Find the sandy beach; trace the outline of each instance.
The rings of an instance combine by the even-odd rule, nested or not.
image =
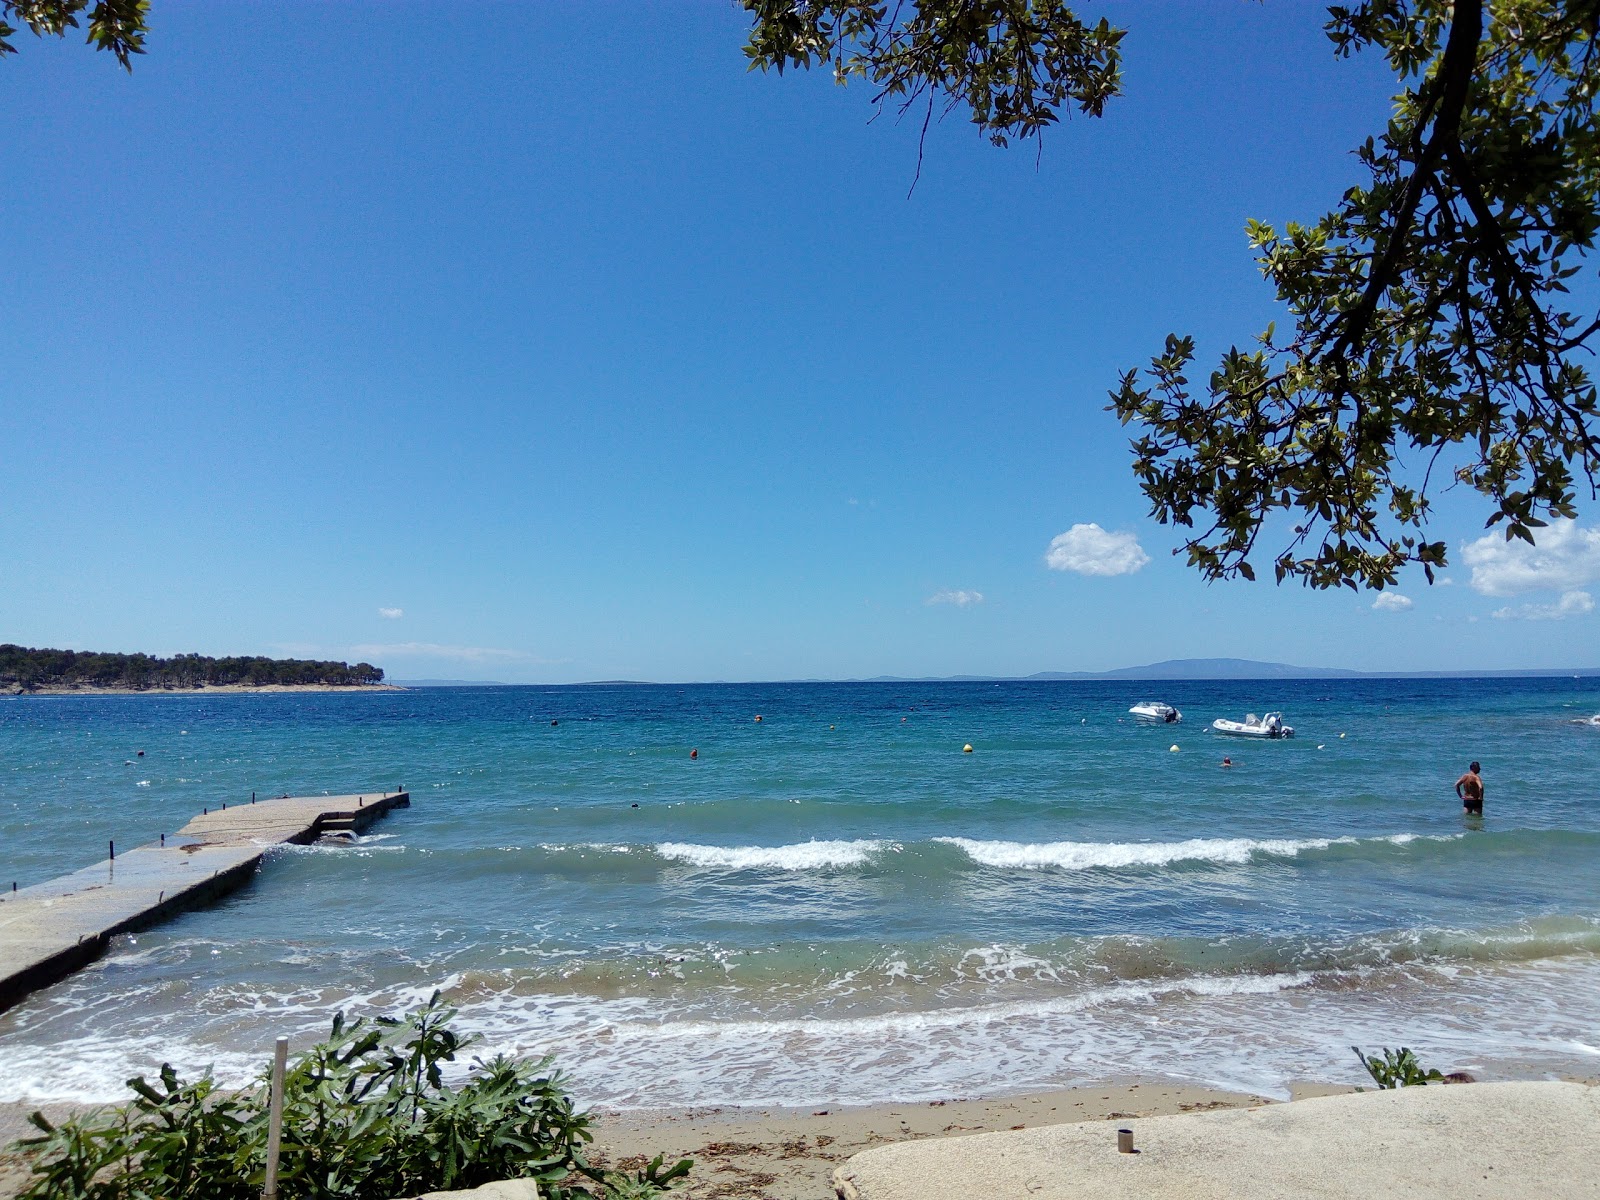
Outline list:
[[[668,1165],[685,1156],[695,1159],[695,1168],[679,1195],[688,1200],[826,1200],[834,1194],[829,1179],[836,1166],[859,1151],[892,1142],[1083,1121],[1105,1121],[1272,1103],[1258,1096],[1160,1081],[1144,1080],[992,1098],[955,1098],[943,1101],[819,1109],[723,1108],[597,1112],[592,1159],[600,1165],[636,1169],[660,1153]],[[0,1107],[0,1200],[11,1200],[26,1183],[27,1173],[19,1157],[8,1151],[14,1140],[35,1134],[27,1116],[40,1105],[11,1103]],[[1344,1086],[1307,1084],[1295,1089],[1295,1098],[1350,1091]],[[41,1107],[52,1120],[86,1109],[48,1104]]]
[[[868,1148],[894,1142],[1085,1121],[1106,1121],[1271,1103],[1258,1096],[1166,1082],[1146,1080],[991,1098],[960,1098],[931,1102],[817,1109],[719,1108],[600,1114],[596,1124],[595,1158],[610,1166],[634,1169],[661,1153],[668,1164],[687,1155],[696,1165],[682,1193],[686,1200],[826,1200],[834,1195],[830,1180],[833,1170],[849,1157]],[[1297,1096],[1349,1091],[1347,1087],[1308,1085]]]

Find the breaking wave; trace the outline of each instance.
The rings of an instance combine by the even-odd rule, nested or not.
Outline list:
[[[1293,858],[1307,851],[1325,850],[1331,847],[1370,844],[1405,845],[1416,840],[1447,841],[1459,838],[1459,834],[1428,837],[1403,833],[1380,838],[1284,839],[1206,838],[1170,842],[1098,843],[1065,841],[1042,843],[977,840],[959,837],[939,837],[932,840],[957,847],[979,865],[997,868],[1034,870],[1053,868],[1067,871],[1165,866],[1180,863],[1242,865],[1265,858]]]
[[[798,871],[858,866],[865,864],[879,851],[892,844],[877,840],[816,840],[776,847],[743,846],[725,847],[687,843],[660,843],[653,848],[664,859],[684,862],[696,867],[735,870],[756,869]]]

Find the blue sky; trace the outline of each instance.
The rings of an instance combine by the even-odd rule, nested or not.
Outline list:
[[[755,679],[1102,669],[1172,657],[1233,656],[1372,669],[1594,665],[1600,536],[1589,513],[1535,558],[1485,547],[1463,560],[1486,512],[1468,496],[1444,497],[1435,530],[1453,546],[1450,586],[1403,580],[1404,606],[1263,584],[1206,584],[1170,555],[1179,538],[1149,518],[1105,391],[1174,331],[1195,333],[1207,360],[1277,315],[1247,251],[1244,219],[1314,219],[1358,176],[1348,151],[1385,119],[1392,82],[1375,61],[1336,62],[1315,3],[1086,4],[1128,26],[1126,93],[1100,122],[1074,117],[1035,148],[993,149],[959,116],[931,130],[916,191],[917,122],[871,117],[867,88],[744,71],[742,15],[719,0],[649,4],[157,3],[148,53],[127,77],[109,56],[25,36],[0,74],[9,127],[0,143],[0,294],[9,348],[0,381],[0,640],[98,649],[366,657],[397,675],[513,681]],[[1093,523],[1114,537],[1079,531],[1048,566],[1052,538]]]

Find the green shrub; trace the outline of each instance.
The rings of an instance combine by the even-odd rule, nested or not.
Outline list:
[[[1411,1049],[1402,1046],[1397,1052],[1384,1046],[1381,1057],[1364,1055],[1359,1047],[1351,1046],[1365,1069],[1380,1089],[1392,1089],[1405,1086],[1422,1086],[1432,1082],[1442,1082],[1446,1077],[1436,1069],[1423,1070]]]
[[[660,1158],[632,1176],[589,1166],[583,1148],[592,1138],[587,1114],[575,1111],[549,1061],[477,1060],[458,1088],[445,1084],[440,1067],[472,1042],[449,1028],[455,1013],[435,995],[425,1007],[403,1019],[334,1020],[330,1037],[291,1062],[286,1073],[278,1193],[282,1200],[389,1200],[435,1190],[472,1188],[497,1179],[534,1178],[550,1200],[638,1200],[659,1195],[689,1171],[689,1159],[663,1171]],[[249,1092],[220,1093],[210,1075],[187,1084],[165,1063],[155,1084],[140,1076],[128,1082],[135,1095],[131,1104],[53,1125],[39,1112],[31,1118],[42,1134],[18,1144],[31,1158],[33,1179],[18,1200],[257,1200],[266,1171],[269,1085],[265,1074]]]

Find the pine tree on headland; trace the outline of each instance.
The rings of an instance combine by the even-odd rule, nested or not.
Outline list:
[[[213,658],[196,654],[181,654],[168,659],[144,655],[27,648],[12,644],[0,644],[0,687],[27,691],[43,688],[113,688],[139,691],[208,686],[361,686],[381,683],[385,672],[369,663],[248,657]]]

